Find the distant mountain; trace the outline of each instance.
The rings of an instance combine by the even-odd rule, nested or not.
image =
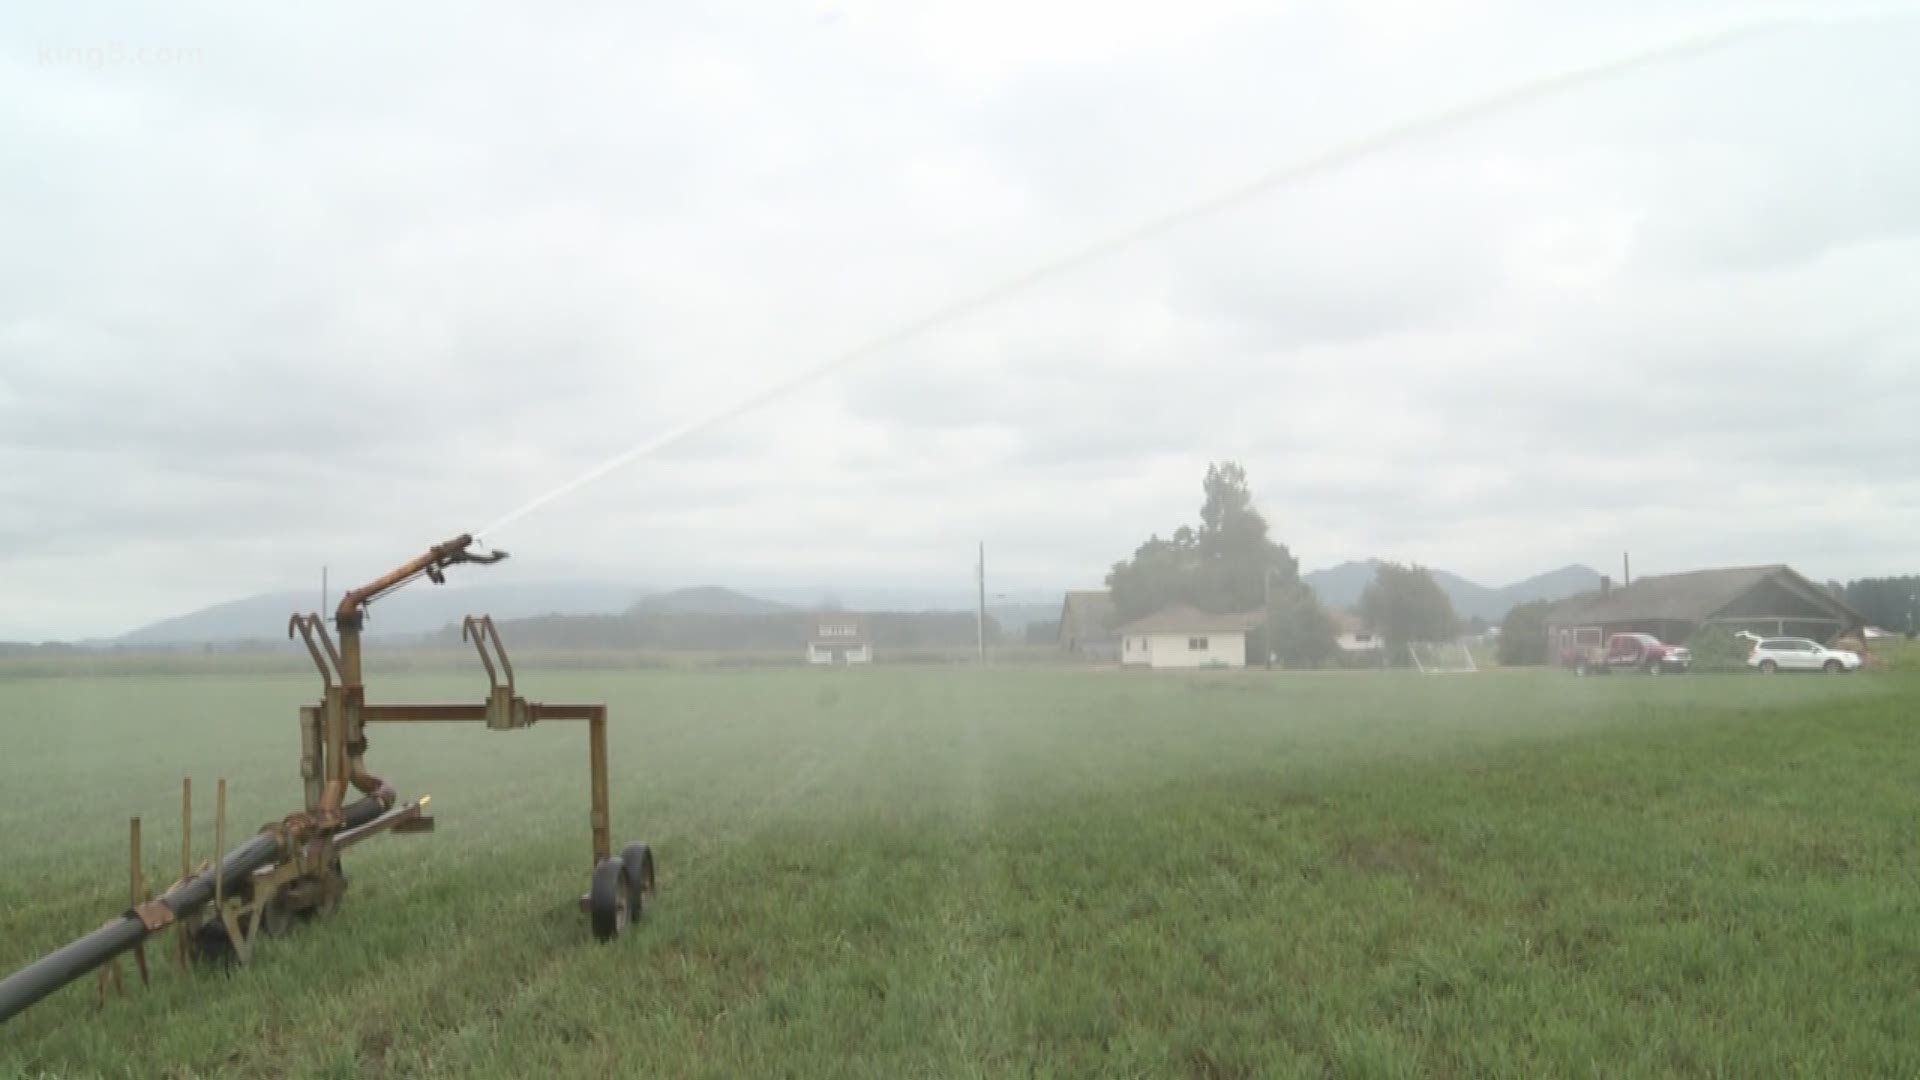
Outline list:
[[[1312,589],[1323,606],[1335,610],[1350,610],[1356,607],[1364,590],[1374,579],[1380,560],[1371,559],[1363,561],[1349,561],[1330,568],[1310,572],[1302,575],[1301,580]]]
[[[370,608],[366,631],[369,637],[421,636],[458,622],[466,614],[490,614],[501,620],[550,614],[616,614],[627,609],[641,591],[628,586],[599,583],[436,586],[420,583],[375,602]],[[319,599],[312,591],[266,593],[212,606],[145,626],[121,636],[116,643],[127,646],[160,646],[284,639],[289,614],[315,610]]]
[[[703,586],[659,592],[602,582],[564,584],[452,585],[434,587],[421,582],[374,603],[366,629],[369,637],[423,637],[458,623],[463,615],[488,613],[501,620],[557,615],[675,614],[696,615],[765,615],[811,611],[826,606],[869,612],[974,612],[978,594],[963,588],[952,589],[876,586],[836,588],[781,586],[744,591],[716,586]],[[153,647],[282,640],[289,614],[315,610],[319,598],[311,591],[264,593],[216,605],[140,627],[107,644]],[[1027,623],[1056,617],[1059,605],[1057,593],[1024,589],[992,595],[988,613],[1009,633],[1020,633]]]
[[[1544,573],[1507,586],[1500,591],[1505,597],[1509,608],[1514,605],[1538,600],[1558,600],[1600,588],[1602,576],[1599,572],[1583,565],[1570,565],[1559,569]]]
[[[717,586],[701,586],[648,595],[640,599],[629,610],[636,613],[756,615],[780,613],[795,610],[790,605],[760,598]]]
[[[1447,571],[1429,568],[1437,584],[1448,595],[1458,615],[1464,619],[1476,617],[1498,623],[1514,605],[1535,600],[1554,600],[1598,588],[1601,574],[1585,566],[1571,565],[1498,588],[1484,586]],[[1352,609],[1358,605],[1362,593],[1375,577],[1380,559],[1349,562],[1303,575],[1302,580],[1311,587],[1323,605],[1333,609]]]
[[[749,586],[747,592],[713,585],[658,592],[603,582],[431,586],[421,583],[374,603],[366,630],[370,637],[425,637],[457,623],[466,614],[491,614],[501,620],[557,615],[671,614],[761,616],[812,611],[829,606],[864,612],[974,612],[979,594],[964,587],[875,585],[835,586]],[[152,647],[283,640],[289,614],[315,610],[319,598],[311,591],[265,593],[216,605],[141,627],[108,644]],[[1485,587],[1443,570],[1431,571],[1461,617],[1499,621],[1517,603],[1540,599],[1557,599],[1597,588],[1601,575],[1585,566],[1570,566],[1499,588]],[[1020,635],[1028,624],[1056,619],[1061,597],[1057,591],[1021,588],[990,593],[988,613],[1007,635]],[[1352,609],[1375,575],[1379,560],[1350,562],[1302,575],[1327,607]]]

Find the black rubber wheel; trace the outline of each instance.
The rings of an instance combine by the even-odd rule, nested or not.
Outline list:
[[[613,940],[626,928],[629,916],[629,901],[625,865],[619,857],[612,857],[603,861],[595,868],[589,893],[589,911],[591,927],[595,937],[601,941]]]
[[[1842,673],[1844,666],[1840,660],[1828,660],[1823,666],[1824,671],[1829,674],[1838,674]]]
[[[656,890],[654,860],[649,846],[645,842],[634,841],[625,846],[620,853],[619,858],[624,868],[627,887],[629,923],[638,921],[643,914],[646,897],[652,895]]]
[[[1768,659],[1762,661],[1758,669],[1765,674],[1773,674],[1777,672],[1777,665],[1775,661]]]
[[[1648,664],[1646,670],[1648,675],[1656,676],[1663,673],[1662,664],[1658,661],[1653,661]]]
[[[197,963],[212,965],[230,965],[238,959],[224,924],[219,918],[211,918],[196,929],[190,936],[189,950],[191,958]]]
[[[255,917],[259,920],[258,930],[268,936],[281,936],[288,932],[294,924],[295,916],[292,911],[279,896],[264,904]]]

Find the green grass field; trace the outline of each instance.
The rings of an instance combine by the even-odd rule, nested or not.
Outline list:
[[[1575,679],[1560,673],[1143,676],[1103,672],[876,669],[869,671],[522,672],[521,687],[537,700],[605,699],[613,706],[614,837],[655,843],[662,891],[642,926],[613,945],[595,945],[575,904],[588,873],[585,732],[567,724],[508,734],[449,727],[374,731],[370,761],[406,795],[433,794],[437,834],[379,839],[349,855],[350,894],[338,918],[265,945],[254,965],[231,974],[165,971],[96,1015],[90,977],[0,1028],[0,1075],[469,1076],[1767,1076],[1920,1076],[1920,865],[1914,825],[1919,676]],[[144,814],[150,867],[178,867],[178,778],[195,775],[201,853],[210,853],[212,780],[230,779],[234,835],[298,806],[294,710],[317,690],[311,676],[200,676],[0,680],[0,969],[9,970],[94,927],[124,906],[126,817]],[[477,698],[480,675],[413,673],[374,684],[377,698]]]

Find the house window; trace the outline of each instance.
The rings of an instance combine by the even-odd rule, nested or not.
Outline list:
[[[1208,638],[1204,637],[1190,637],[1188,640],[1188,647],[1190,651],[1206,651],[1208,648]]]
[[[818,628],[820,637],[856,637],[856,627],[849,624],[821,624]]]

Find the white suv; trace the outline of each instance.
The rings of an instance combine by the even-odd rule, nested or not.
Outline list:
[[[1829,649],[1811,640],[1794,638],[1760,639],[1754,643],[1746,662],[1749,667],[1768,674],[1778,671],[1821,671],[1836,673],[1857,671],[1862,665],[1862,658],[1855,652]]]

